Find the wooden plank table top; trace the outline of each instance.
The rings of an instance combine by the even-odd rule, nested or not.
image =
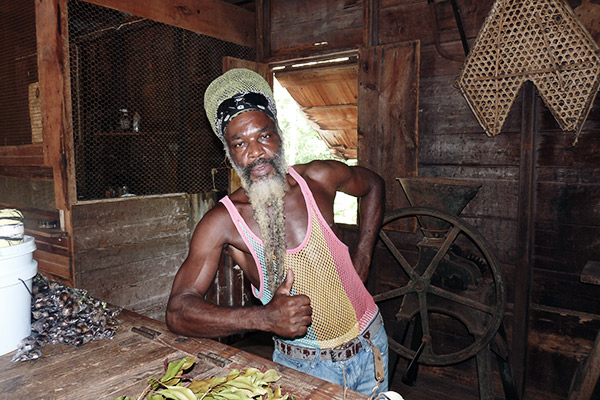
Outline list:
[[[199,359],[190,374],[194,379],[205,379],[215,376],[224,376],[231,370],[253,367],[263,370],[275,368],[282,377],[277,383],[284,393],[291,394],[299,400],[321,400],[330,399],[365,400],[367,396],[348,390],[344,393],[344,388],[339,386],[277,364],[271,361],[229,346],[210,339],[195,339],[178,336],[170,332],[162,322],[145,317],[124,309],[118,317],[120,324],[117,333],[113,338],[94,340],[80,347],[74,347],[62,344],[45,344],[42,349],[42,357],[36,360],[16,363],[9,361],[15,352],[0,356],[0,398],[51,400],[67,399],[72,400],[111,400],[125,395],[135,399],[143,392],[149,377],[162,377],[165,359],[178,360],[185,356],[195,356]],[[161,333],[153,337],[138,333],[140,328]]]

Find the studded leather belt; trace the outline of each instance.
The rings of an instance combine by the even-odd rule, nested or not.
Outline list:
[[[357,337],[334,348],[322,349],[318,349],[307,347],[293,345],[274,337],[275,348],[283,354],[294,359],[301,360],[313,360],[318,355],[320,361],[329,360],[335,362],[348,360],[358,353],[364,347],[359,337]],[[383,325],[383,320],[379,311],[370,324],[360,335],[365,339],[369,340],[374,337]]]

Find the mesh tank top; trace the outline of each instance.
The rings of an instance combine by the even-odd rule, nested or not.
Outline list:
[[[285,341],[295,345],[319,348],[332,348],[354,338],[366,328],[377,312],[377,307],[358,275],[352,263],[347,246],[340,241],[324,219],[306,182],[291,166],[288,173],[299,183],[306,204],[309,218],[307,232],[303,242],[296,248],[286,250],[285,268],[294,270],[294,281],[291,294],[306,294],[310,299],[313,310],[312,323],[304,337]],[[251,231],[229,198],[225,196],[221,201],[226,207],[238,231],[251,252],[260,274],[260,288],[253,287],[254,294],[263,304],[267,304],[273,296],[266,283],[264,246],[260,238]]]

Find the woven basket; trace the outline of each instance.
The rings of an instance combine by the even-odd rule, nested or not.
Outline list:
[[[490,137],[500,133],[509,111],[523,83],[529,79],[536,85],[539,94],[558,122],[564,132],[574,134],[576,142],[599,88],[600,80],[600,51],[596,43],[580,23],[571,9],[561,0],[496,0],[478,36],[474,46],[467,58],[456,81],[456,85],[465,97],[480,124]]]

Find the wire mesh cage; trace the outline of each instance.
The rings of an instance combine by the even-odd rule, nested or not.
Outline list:
[[[73,130],[78,200],[134,195],[145,195],[184,192],[201,193],[212,190],[225,191],[228,185],[228,169],[224,163],[224,154],[221,142],[213,134],[203,109],[203,95],[208,84],[222,72],[222,57],[228,56],[249,60],[256,59],[253,49],[118,11],[75,0],[69,2],[69,36]]]
[[[31,0],[17,1],[2,1],[0,13],[0,68],[0,146],[13,146],[42,143],[41,122],[41,114],[39,100],[36,39],[35,10],[35,2]]]

